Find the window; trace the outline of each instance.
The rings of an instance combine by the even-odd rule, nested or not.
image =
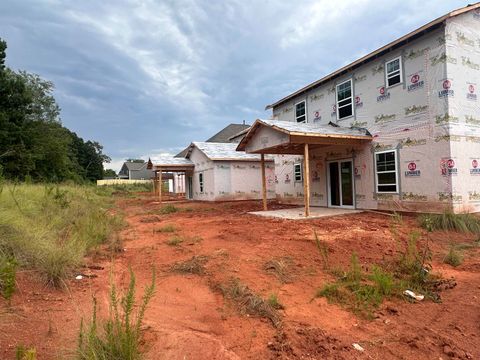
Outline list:
[[[204,191],[204,177],[203,173],[199,173],[199,183],[200,193],[203,193]]]
[[[398,179],[397,170],[396,151],[384,151],[375,153],[375,163],[377,186],[377,192],[382,193],[394,193],[398,192]]]
[[[336,86],[336,90],[337,102],[336,101],[337,109],[337,118],[340,119],[346,118],[353,115],[353,108],[352,85],[352,80],[350,79]]]
[[[306,122],[306,103],[307,102],[303,101],[296,104],[295,105],[295,118],[297,123],[301,123]]]
[[[294,164],[294,181],[297,182],[302,182],[303,180],[302,168],[302,164],[296,163],[298,164]]]
[[[402,82],[402,74],[401,57],[399,57],[389,61],[385,63],[386,81],[387,87],[390,87],[394,85],[398,84]]]

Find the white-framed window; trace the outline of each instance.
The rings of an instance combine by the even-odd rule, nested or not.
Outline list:
[[[398,180],[397,157],[397,150],[386,150],[388,151],[375,152],[375,168],[377,193],[398,193]]]
[[[389,87],[393,86],[397,84],[402,83],[403,79],[402,70],[402,63],[401,58],[400,56],[396,58],[386,62],[385,66],[386,86]]]
[[[306,122],[306,101],[302,101],[300,102],[295,104],[295,119],[297,123],[302,123]]]
[[[336,96],[337,118],[340,119],[346,118],[353,115],[353,100],[352,83],[352,79],[350,79],[337,85],[336,86]]]
[[[204,176],[203,172],[200,172],[199,175],[199,185],[200,193],[204,193]]]
[[[298,163],[294,164],[294,181],[297,182],[302,182],[303,180],[302,164],[301,163]]]

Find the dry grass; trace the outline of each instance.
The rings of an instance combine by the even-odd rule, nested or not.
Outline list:
[[[274,327],[280,327],[281,323],[281,318],[276,309],[272,306],[268,300],[265,300],[261,297],[253,292],[248,286],[244,284],[238,279],[232,278],[227,283],[219,285],[219,287],[224,297],[234,303],[240,313],[265,318],[271,321]]]
[[[292,259],[289,257],[283,257],[281,258],[274,258],[266,262],[263,267],[266,272],[275,275],[281,283],[288,283],[292,281]]]
[[[177,229],[175,225],[171,224],[168,224],[160,228],[154,230],[154,232],[165,233],[172,233],[177,231]]]
[[[183,274],[190,274],[203,275],[205,272],[205,266],[209,259],[209,256],[197,255],[199,256],[194,256],[186,261],[180,262],[175,263],[172,267],[172,271]]]

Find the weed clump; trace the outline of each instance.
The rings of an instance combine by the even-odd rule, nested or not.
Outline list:
[[[0,257],[0,288],[2,296],[7,300],[10,301],[11,297],[12,297],[15,290],[16,270],[18,265],[17,261],[13,257],[9,257],[2,255]]]
[[[465,233],[480,233],[480,218],[472,214],[466,213],[456,214],[450,211],[447,211],[441,214],[424,214],[419,217],[419,222],[421,226],[429,231],[434,231],[438,230],[442,231],[453,231]]]
[[[16,347],[15,358],[17,360],[36,360],[37,358],[36,354],[36,349],[34,348],[30,348],[26,347],[23,345],[19,345]]]
[[[223,296],[234,303],[239,311],[239,312],[250,315],[265,318],[270,320],[274,327],[279,327],[281,324],[281,319],[275,308],[267,301],[255,293],[245,284],[241,283],[239,279],[233,278],[225,284],[219,286]]]
[[[82,320],[80,328],[79,338],[77,352],[78,358],[82,360],[101,359],[123,359],[136,360],[142,358],[140,349],[141,337],[141,326],[147,307],[155,292],[155,272],[153,272],[151,284],[147,286],[136,314],[134,314],[135,303],[136,283],[135,277],[133,272],[130,268],[130,280],[128,288],[124,296],[120,299],[116,287],[112,284],[109,298],[110,306],[109,317],[104,321],[99,322],[97,318],[97,303],[95,297],[93,300],[93,314],[89,325],[85,327]]]
[[[190,259],[182,262],[175,263],[172,267],[172,271],[183,274],[190,274],[203,275],[205,272],[205,266],[209,259],[207,256],[197,255],[199,256],[194,256]]]
[[[288,283],[292,281],[291,267],[292,263],[292,259],[288,257],[284,257],[280,258],[275,258],[268,261],[264,264],[264,270],[268,273],[270,273],[276,276],[278,280],[282,283]]]
[[[166,233],[172,233],[176,231],[178,231],[177,230],[176,226],[172,224],[169,224],[155,230],[155,232]]]
[[[279,301],[278,296],[277,294],[271,293],[267,299],[267,300],[269,304],[273,309],[280,310],[284,309],[284,305]]]
[[[328,246],[326,242],[322,240],[320,240],[315,230],[314,231],[314,236],[317,249],[321,257],[323,264],[324,269],[328,269],[329,267],[329,251]]]
[[[169,204],[164,206],[158,211],[160,214],[168,214],[175,213],[179,211],[179,209],[173,205]]]
[[[461,252],[457,250],[456,249],[454,245],[451,245],[449,250],[447,254],[445,256],[443,260],[443,262],[450,265],[454,267],[456,267],[462,264],[463,262],[463,256]]]
[[[176,235],[174,236],[173,236],[169,239],[166,242],[167,245],[172,246],[178,246],[184,242],[184,238]]]

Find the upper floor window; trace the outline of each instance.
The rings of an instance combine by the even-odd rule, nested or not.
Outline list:
[[[295,165],[294,163],[294,181],[297,182],[302,182],[303,177],[302,170],[302,166],[300,163],[296,163]]]
[[[375,152],[375,162],[377,193],[398,193],[398,178],[397,171],[396,150],[387,150],[389,151]]]
[[[296,104],[295,105],[295,118],[297,123],[307,122],[306,121],[306,103],[307,102],[303,101]]]
[[[387,87],[390,87],[394,85],[398,84],[402,82],[402,70],[401,57],[398,57],[394,59],[389,61],[385,63],[386,81]]]
[[[350,79],[336,86],[336,97],[337,115],[338,119],[346,118],[353,115],[353,107],[352,84],[352,80]]]

